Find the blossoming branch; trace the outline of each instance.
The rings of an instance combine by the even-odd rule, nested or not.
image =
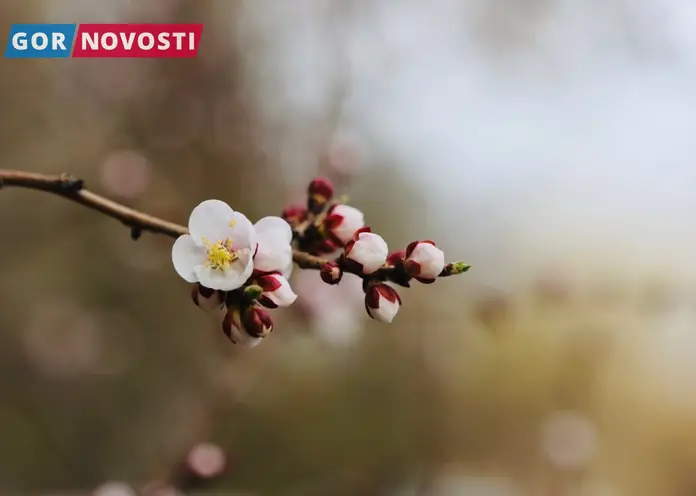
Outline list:
[[[345,272],[362,278],[366,312],[374,319],[388,323],[394,319],[402,303],[395,286],[408,287],[413,280],[426,284],[433,284],[437,279],[466,272],[470,267],[462,262],[446,263],[444,253],[430,240],[415,240],[403,250],[389,251],[386,241],[367,226],[362,212],[344,201],[334,201],[334,186],[326,179],[315,179],[309,184],[306,204],[287,207],[280,217],[265,217],[254,223],[222,201],[213,199],[202,202],[192,210],[187,228],[129,208],[85,189],[83,180],[67,175],[54,176],[0,169],[0,187],[20,187],[52,193],[118,220],[130,228],[132,238],[137,239],[146,231],[176,238],[172,248],[173,266],[178,275],[193,286],[191,292],[194,303],[204,310],[219,313],[223,331],[233,343],[255,346],[273,330],[273,320],[268,310],[291,305],[297,298],[289,282],[294,263],[301,269],[319,270],[323,282],[332,285],[339,284]]]

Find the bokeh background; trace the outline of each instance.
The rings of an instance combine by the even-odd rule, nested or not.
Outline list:
[[[291,0],[4,0],[0,5],[3,40],[13,22],[204,22],[200,56],[191,60],[4,60],[0,65],[0,167],[47,173],[73,172],[95,191],[169,220],[185,223],[191,208],[204,199],[220,198],[255,220],[302,198],[307,182],[318,173],[331,177],[395,249],[416,238],[436,238],[451,260],[463,259],[475,267],[466,275],[403,291],[404,306],[390,327],[367,321],[358,284],[347,278],[339,287],[322,287],[316,273],[296,271],[292,283],[300,298],[294,307],[276,313],[276,332],[259,347],[240,350],[229,343],[214,320],[190,303],[188,286],[171,270],[170,239],[146,234],[136,243],[119,223],[50,195],[13,189],[0,191],[0,494],[217,494],[499,496],[691,496],[696,490],[696,238],[692,216],[696,208],[696,8],[691,0]]]

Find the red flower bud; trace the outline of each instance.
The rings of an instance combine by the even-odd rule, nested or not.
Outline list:
[[[330,180],[323,178],[316,178],[309,184],[308,191],[308,209],[314,213],[319,213],[329,201],[333,198],[334,192],[334,187]]]
[[[251,306],[241,310],[237,307],[229,307],[222,324],[223,331],[233,343],[249,347],[255,346],[261,342],[262,338],[272,331],[273,325],[270,315],[264,310],[256,306]]]
[[[403,261],[405,257],[405,250],[397,250],[399,251],[394,251],[390,253],[387,257],[386,261],[386,265],[393,267],[397,265]]]
[[[364,214],[359,210],[348,205],[338,204],[330,208],[327,215],[324,220],[323,227],[329,237],[339,246],[343,246],[351,240],[356,231],[364,226]]]
[[[194,303],[200,308],[207,312],[210,312],[221,309],[225,300],[225,292],[211,289],[203,286],[197,283],[192,288],[191,293],[191,297]]]
[[[401,304],[401,300],[397,291],[386,284],[380,283],[370,286],[367,290],[365,296],[365,307],[368,314],[371,318],[390,324],[398,312]]]
[[[273,330],[273,322],[269,313],[265,310],[256,306],[251,306],[242,311],[241,319],[244,330],[251,336],[255,338],[263,338]]]
[[[304,206],[298,205],[292,205],[285,208],[280,216],[293,227],[307,219],[307,210]]]
[[[333,285],[338,284],[341,280],[343,275],[343,271],[335,261],[330,261],[322,266],[320,269],[320,275],[322,280],[329,285]]]
[[[407,273],[419,281],[425,283],[433,283],[445,267],[445,258],[444,253],[440,249],[436,247],[434,242],[430,240],[424,240],[422,241],[415,241],[409,244],[406,250],[405,268]]]
[[[352,239],[346,244],[344,255],[347,262],[358,267],[362,274],[370,274],[376,271],[384,265],[388,254],[388,248],[387,244],[381,236],[371,232],[370,228],[366,226],[357,230],[354,234]]]
[[[262,288],[263,292],[258,302],[268,308],[273,308],[289,306],[297,299],[297,295],[293,291],[287,279],[280,274],[276,273],[272,273],[263,276],[256,280],[256,284]]]
[[[316,178],[310,182],[308,189],[308,194],[311,196],[317,195],[322,197],[326,201],[330,201],[334,194],[334,189],[333,185],[331,181],[325,178]]]

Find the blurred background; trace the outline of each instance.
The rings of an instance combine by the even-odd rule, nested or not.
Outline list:
[[[300,297],[293,307],[276,313],[276,331],[256,349],[231,346],[214,320],[190,303],[189,289],[171,267],[171,239],[146,234],[136,243],[119,223],[50,195],[14,189],[0,191],[0,295],[0,494],[96,494],[103,496],[195,494],[563,496],[689,496],[696,493],[696,240],[693,221],[696,204],[696,5],[690,0],[292,0],[4,0],[0,5],[3,40],[13,22],[203,22],[205,26],[198,58],[189,60],[5,60],[0,65],[0,167],[47,173],[69,172],[85,179],[88,187],[125,204],[182,224],[199,201],[218,197],[255,220],[302,198],[307,182],[318,173],[332,178],[394,250],[423,237],[437,240],[449,258],[473,264],[470,274],[402,291],[404,306],[390,327],[367,321],[358,282],[347,278],[337,287],[322,286],[317,273],[296,271],[291,282]]]

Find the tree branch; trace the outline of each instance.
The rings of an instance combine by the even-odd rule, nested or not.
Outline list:
[[[0,188],[7,187],[16,187],[41,191],[53,194],[74,202],[119,221],[130,228],[133,239],[137,239],[143,231],[164,235],[175,238],[188,233],[187,228],[182,225],[170,222],[123,205],[88,190],[84,186],[84,181],[67,174],[55,175],[50,175],[12,170],[0,169]],[[300,268],[318,270],[330,260],[309,254],[303,251],[293,250],[293,260]],[[449,263],[440,275],[442,277],[459,274],[468,270],[468,266],[460,262]],[[393,270],[393,267],[382,267],[375,275],[384,280],[389,280]]]
[[[77,203],[120,221],[128,227],[159,234],[163,234],[174,238],[187,233],[186,227],[157,218],[122,205],[90,191],[84,188],[84,181],[66,174],[57,176],[53,176],[9,170],[0,170],[0,187],[18,187],[42,191],[54,194]]]
[[[133,237],[137,238],[141,232],[150,232],[176,238],[189,232],[185,226],[167,221],[123,205],[88,190],[84,186],[84,181],[67,174],[57,175],[50,175],[12,170],[0,169],[0,188],[7,187],[16,187],[41,191],[53,194],[74,202],[119,221],[130,228]],[[295,250],[293,256],[294,261],[302,268],[318,270],[328,260]]]

